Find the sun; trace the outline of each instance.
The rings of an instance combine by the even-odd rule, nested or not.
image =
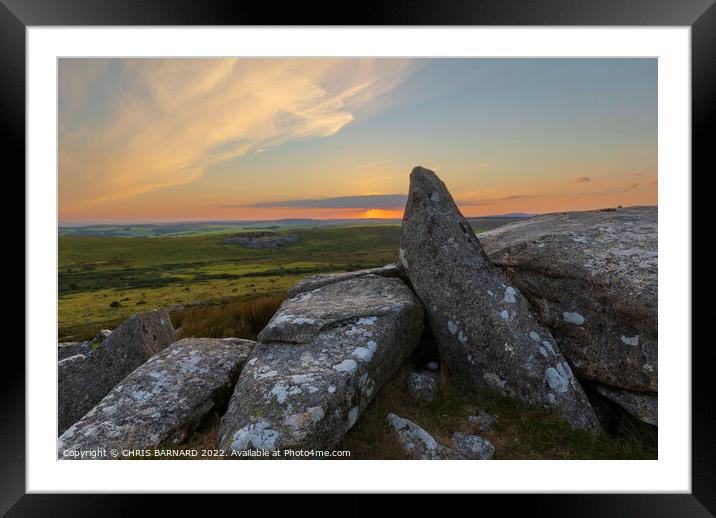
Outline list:
[[[360,216],[360,218],[383,219],[393,219],[398,218],[398,219],[403,217],[403,210],[395,210],[373,209],[366,209]]]

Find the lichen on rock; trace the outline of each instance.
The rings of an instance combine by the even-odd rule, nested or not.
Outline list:
[[[95,406],[119,382],[153,355],[170,345],[175,339],[175,334],[166,309],[137,313],[125,321],[115,330],[108,335],[96,349],[84,348],[81,353],[82,358],[76,357],[70,362],[65,358],[58,363],[58,435],[63,432]]]
[[[636,392],[656,392],[658,388],[658,298],[658,209],[654,206],[546,214],[508,225],[480,234],[479,240],[487,254],[531,302],[556,339],[562,352],[569,360],[578,376],[606,385]]]
[[[177,444],[212,411],[226,402],[230,395],[241,368],[253,348],[254,342],[246,340],[224,340],[205,338],[185,338],[158,353],[124,379],[86,415],[62,434],[58,440],[58,458],[75,458],[71,452],[116,449],[121,455],[122,450],[139,450],[156,447],[161,444]]]
[[[311,448],[332,449],[357,420],[363,410],[383,384],[396,372],[417,345],[422,331],[423,312],[419,302],[401,279],[365,275],[323,286],[285,301],[260,335],[260,341],[242,372],[219,428],[220,448],[237,451],[255,448],[275,450]]]
[[[596,415],[550,332],[533,314],[529,302],[504,274],[495,267],[485,253],[469,223],[460,212],[445,185],[432,171],[417,166],[410,175],[410,187],[401,235],[401,249],[408,278],[425,309],[429,326],[437,342],[443,364],[454,381],[475,389],[491,388],[529,403],[546,406],[562,416],[576,428],[599,429]]]

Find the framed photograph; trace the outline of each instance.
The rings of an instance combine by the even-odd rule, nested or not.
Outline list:
[[[76,516],[99,504],[118,515],[128,512],[130,500],[91,493],[533,493],[531,505],[561,516],[566,508],[585,514],[711,515],[716,508],[712,406],[709,402],[710,347],[692,341],[692,169],[705,168],[711,145],[716,9],[709,0],[653,5],[649,2],[491,3],[391,3],[349,20],[316,18],[311,10],[268,17],[255,6],[182,2],[92,3],[2,0],[3,132],[26,175],[26,346],[5,377],[0,510],[10,516]],[[61,506],[68,493],[88,494]]]

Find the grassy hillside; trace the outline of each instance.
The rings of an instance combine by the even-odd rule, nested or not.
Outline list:
[[[278,249],[250,249],[234,244],[223,244],[226,234],[183,237],[132,238],[110,237],[59,237],[59,337],[80,334],[85,335],[104,325],[110,326],[136,312],[155,307],[217,302],[283,292],[299,280],[315,273],[341,271],[379,266],[396,260],[400,228],[393,226],[329,228],[292,232],[300,237],[297,244]]]
[[[134,313],[152,308],[221,303],[226,304],[265,296],[281,297],[297,281],[314,274],[344,271],[380,266],[397,260],[401,228],[393,222],[383,225],[350,222],[342,225],[273,227],[273,231],[299,236],[298,243],[278,249],[249,249],[240,245],[222,243],[225,237],[257,228],[229,227],[219,224],[177,224],[176,228],[168,226],[106,227],[97,226],[72,229],[73,235],[60,234],[58,275],[59,307],[58,323],[60,339],[82,339],[90,337],[103,327],[113,327]],[[471,222],[477,233],[517,220],[512,218],[472,218]],[[95,233],[116,230],[132,233],[136,230],[136,237],[99,236]],[[162,235],[170,231],[186,232],[180,235]]]

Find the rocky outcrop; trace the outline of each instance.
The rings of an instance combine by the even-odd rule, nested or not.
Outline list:
[[[419,301],[401,279],[366,275],[317,288],[286,300],[259,336],[260,341],[242,372],[219,429],[220,448],[237,451],[252,449],[282,450],[287,449],[332,449],[357,420],[364,409],[384,383],[396,372],[416,346],[422,332],[423,313]]]
[[[166,309],[135,314],[123,323],[103,341],[99,347],[64,359],[58,362],[58,433],[60,434],[85,415],[125,377],[152,356],[174,342],[174,331]]]
[[[222,240],[223,244],[235,244],[240,245],[246,248],[255,249],[267,248],[274,249],[280,248],[297,243],[300,239],[295,235],[287,235],[275,234],[271,232],[248,232],[240,235],[229,237]]]
[[[426,431],[414,422],[392,413],[387,415],[387,421],[391,428],[395,437],[408,457],[414,460],[459,460],[464,459],[463,455],[439,443]]]
[[[495,450],[494,446],[486,439],[477,435],[469,435],[459,432],[455,432],[452,437],[453,449],[468,459],[475,460],[487,460],[493,457]]]
[[[432,171],[418,167],[411,172],[409,193],[401,234],[400,259],[414,289],[424,306],[429,325],[438,345],[442,364],[452,379],[475,389],[493,388],[529,403],[543,405],[562,415],[575,427],[585,429],[598,429],[598,421],[590,404],[550,332],[532,313],[528,302],[518,289],[494,266],[483,250],[469,223],[459,211],[445,185]]]
[[[312,276],[299,282],[288,290],[288,297],[291,298],[301,293],[309,291],[338,282],[368,275],[377,275],[383,277],[401,277],[403,274],[399,264],[393,263],[381,267],[341,273],[329,274],[320,274]]]
[[[658,426],[658,397],[653,394],[636,392],[600,385],[593,385],[598,393],[614,402],[639,420],[651,425]]]
[[[568,358],[578,376],[612,386],[634,391],[656,392],[658,375],[657,316],[658,258],[657,235],[657,207],[633,207],[594,211],[548,214],[505,226],[479,235],[479,240],[491,259],[532,303],[557,340],[561,350]]]
[[[152,357],[118,384],[87,414],[63,433],[58,440],[58,458],[78,459],[77,452],[96,450],[117,451],[119,455],[106,458],[121,458],[127,450],[142,450],[164,445],[178,444],[208,415],[228,400],[241,368],[251,352],[254,342],[246,340],[222,340],[206,338],[186,338],[175,343]]]

